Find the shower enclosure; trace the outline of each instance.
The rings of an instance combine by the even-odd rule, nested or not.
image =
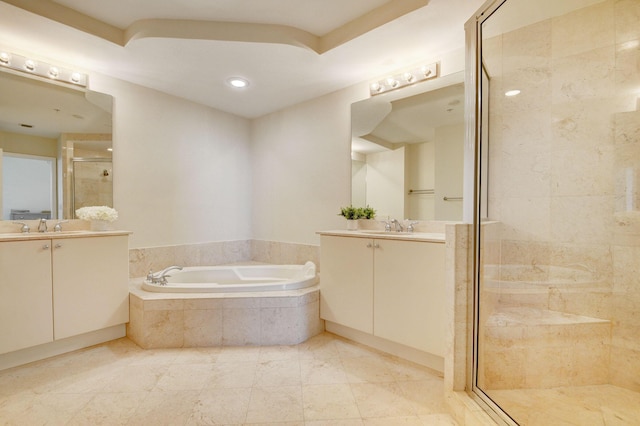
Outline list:
[[[536,425],[633,425],[640,423],[640,0],[498,0],[488,3],[466,26],[474,32],[477,66],[475,72],[477,127],[475,317],[472,392],[507,424]]]

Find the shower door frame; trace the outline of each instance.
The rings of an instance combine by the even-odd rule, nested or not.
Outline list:
[[[483,135],[488,135],[488,121],[484,123],[483,114],[488,113],[489,108],[488,91],[486,102],[483,96],[483,78],[484,74],[482,56],[482,24],[500,7],[508,0],[489,0],[465,23],[466,41],[466,76],[465,83],[467,91],[466,100],[467,117],[466,124],[467,139],[472,145],[474,155],[473,214],[473,295],[473,302],[468,313],[471,319],[471,334],[468,340],[467,371],[467,392],[498,424],[518,426],[517,422],[512,418],[477,385],[479,348],[478,343],[480,311],[480,270],[481,222],[487,217],[488,209],[488,171],[488,156],[486,156],[488,140],[484,140]],[[487,84],[491,80],[487,77]]]

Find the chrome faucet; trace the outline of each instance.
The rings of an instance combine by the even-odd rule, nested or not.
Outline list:
[[[30,228],[26,223],[22,222],[14,222],[12,223],[22,225],[21,228],[21,232],[24,233],[28,233],[30,232]]]
[[[45,218],[41,218],[38,227],[38,232],[45,233],[43,232],[47,232],[47,221]]]
[[[154,273],[150,270],[146,278],[146,281],[153,284],[163,285],[167,285],[167,277],[171,276],[166,274],[173,270],[181,270],[184,268],[180,266],[170,266],[161,271]]]
[[[58,221],[54,227],[54,232],[60,232],[62,231],[62,227],[61,224],[64,223],[68,222],[68,220],[60,220],[62,221]]]
[[[403,232],[404,229],[402,225],[397,219],[394,219],[390,222],[393,224],[395,224],[395,232]]]

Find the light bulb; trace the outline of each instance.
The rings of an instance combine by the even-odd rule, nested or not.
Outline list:
[[[76,83],[80,83],[81,78],[81,74],[77,72],[73,72],[70,79],[71,81],[72,82],[78,84]]]
[[[36,63],[32,60],[28,59],[27,61],[26,59],[24,66],[26,70],[30,72],[34,72],[36,68]]]
[[[5,52],[0,52],[0,64],[5,65],[9,65],[11,57],[9,53]]]
[[[59,76],[59,70],[57,67],[51,66],[53,67],[50,67],[48,74],[50,77],[55,79],[56,78]]]

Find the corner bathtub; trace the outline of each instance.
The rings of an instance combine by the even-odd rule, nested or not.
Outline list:
[[[216,293],[239,292],[255,292],[302,289],[315,285],[317,281],[315,264],[309,261],[302,265],[257,265],[186,267],[179,271],[171,271],[167,278],[167,285],[162,285],[143,281],[142,289],[150,292],[171,293]]]

